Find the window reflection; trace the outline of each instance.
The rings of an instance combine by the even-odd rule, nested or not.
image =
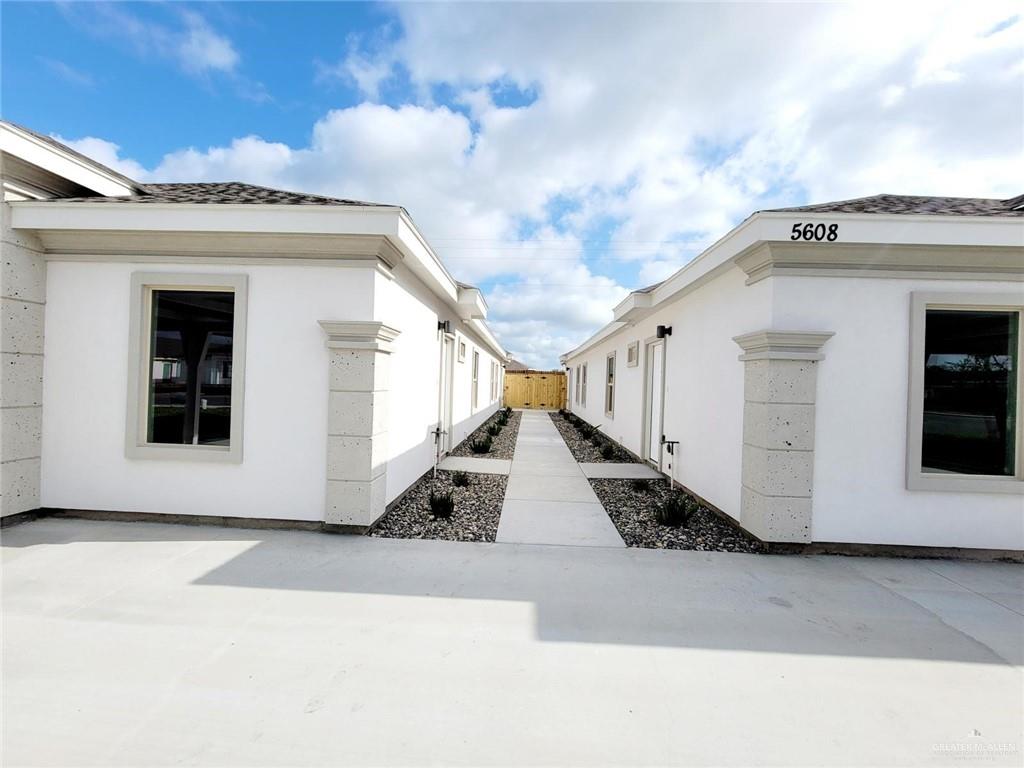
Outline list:
[[[148,422],[148,442],[166,444],[229,445],[230,430],[234,303],[234,292],[154,290],[152,296]]]
[[[1019,314],[1014,312],[943,310],[935,309],[926,312],[922,466],[923,472],[1005,476],[1015,474],[1015,427],[1016,381]]]

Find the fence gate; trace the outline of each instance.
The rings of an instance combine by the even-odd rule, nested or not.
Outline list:
[[[563,409],[566,404],[566,373],[558,371],[528,371],[506,371],[504,389],[504,405],[515,408]]]

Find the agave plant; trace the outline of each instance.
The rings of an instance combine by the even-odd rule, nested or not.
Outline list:
[[[612,459],[616,452],[614,446],[609,443],[604,443],[600,448],[600,452],[602,457],[607,460]]]
[[[429,498],[429,503],[432,515],[438,519],[448,519],[453,515],[455,506],[454,494],[450,492],[442,493],[431,491]]]
[[[494,437],[500,434],[504,425],[499,421],[488,426],[486,431],[489,436]]]
[[[477,454],[485,454],[490,452],[492,445],[492,440],[490,436],[486,436],[482,438],[473,440],[469,443],[469,447],[472,453]]]
[[[467,487],[472,483],[469,475],[467,472],[459,471],[454,471],[451,476],[451,480],[454,487]]]
[[[655,513],[656,520],[659,524],[671,527],[686,527],[699,509],[699,505],[684,494],[676,493],[669,496],[656,508]]]

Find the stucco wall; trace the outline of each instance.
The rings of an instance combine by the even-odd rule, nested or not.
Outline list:
[[[497,409],[499,403],[490,399],[490,363],[496,359],[471,330],[457,319],[454,313],[402,265],[397,265],[393,281],[381,275],[376,276],[377,294],[374,310],[376,319],[400,330],[401,334],[393,344],[390,379],[387,486],[387,501],[391,502],[433,465],[435,454],[434,430],[438,423],[441,379],[441,338],[437,328],[438,321],[449,320],[456,335],[456,355],[459,337],[467,341],[466,361],[454,363],[452,403],[453,431],[451,445],[455,446]],[[480,353],[478,408],[471,408],[471,376],[472,352],[475,347]]]
[[[657,325],[672,325],[672,335],[666,340],[664,429],[667,439],[679,441],[675,478],[729,515],[740,518],[740,500],[744,371],[733,336],[766,327],[770,311],[770,287],[767,281],[747,288],[743,271],[732,269],[582,354],[567,361],[575,374],[577,363],[589,363],[587,407],[575,403],[575,382],[570,393],[571,409],[638,455],[642,455],[644,400],[645,340],[654,337]],[[613,350],[617,353],[617,377],[614,415],[608,418],[604,411],[604,376],[606,355]],[[626,366],[626,345],[636,340],[640,341],[640,363],[632,369]]]
[[[47,271],[47,283],[42,470],[42,505],[51,507],[312,520],[323,520],[325,498],[328,354],[319,320],[370,319],[375,271],[368,267],[158,264],[50,262]],[[166,271],[246,273],[249,279],[243,462],[239,465],[126,459],[125,434],[129,323],[129,282],[132,271]]]
[[[39,495],[41,445],[43,353],[45,298],[45,267],[41,245],[34,236],[15,232],[9,228],[10,209],[8,203],[0,203],[2,270],[0,275],[0,351],[2,358],[2,380],[0,384],[0,517],[36,509],[40,506]]]
[[[909,368],[910,298],[912,291],[999,293],[1024,293],[1017,282],[808,277],[776,277],[764,282],[775,282],[774,325],[779,328],[836,332],[823,349],[825,358],[818,366],[817,423],[815,443],[812,538],[817,541],[1014,549],[1024,549],[1024,502],[1019,494],[908,491],[905,480]]]

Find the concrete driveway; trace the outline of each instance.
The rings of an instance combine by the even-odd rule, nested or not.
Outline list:
[[[714,554],[571,547],[388,540],[299,533],[47,519],[3,531],[3,765],[840,765],[1020,765],[1024,716],[1024,568],[1007,564]]]

